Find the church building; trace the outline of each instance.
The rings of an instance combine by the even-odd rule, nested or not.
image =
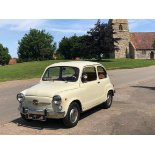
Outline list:
[[[120,38],[122,39],[117,42],[119,43],[115,43],[119,48],[119,50],[114,52],[110,54],[110,58],[124,58],[143,59],[154,59],[155,57],[155,50],[152,46],[153,42],[155,38],[155,32],[129,32],[129,27],[127,19],[109,19],[108,25],[112,25],[113,28],[115,33],[117,34],[113,34],[113,37],[116,38]]]

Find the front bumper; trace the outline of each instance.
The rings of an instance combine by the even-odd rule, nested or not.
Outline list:
[[[25,107],[20,108],[22,107],[18,107],[18,110],[22,113],[26,115],[27,114],[41,115],[46,117],[49,118],[63,118],[65,114],[65,111],[59,111],[55,112],[53,111],[49,111],[46,109],[42,111],[31,110]]]

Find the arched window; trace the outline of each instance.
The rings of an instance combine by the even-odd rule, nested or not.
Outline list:
[[[121,23],[119,26],[119,30],[123,30]]]

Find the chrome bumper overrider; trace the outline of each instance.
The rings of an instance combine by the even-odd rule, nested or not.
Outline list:
[[[18,107],[18,110],[22,113],[26,115],[27,114],[31,114],[38,115],[47,116],[45,117],[52,116],[54,118],[63,118],[65,113],[65,111],[60,111],[56,112],[52,111],[49,111],[46,109],[42,111],[31,110],[27,108],[23,107],[24,108]]]

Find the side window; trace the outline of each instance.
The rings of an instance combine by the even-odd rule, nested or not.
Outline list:
[[[104,68],[100,66],[97,66],[97,70],[99,79],[107,78],[106,77],[107,74]]]
[[[82,80],[83,84],[84,82],[88,82],[92,81],[97,80],[97,77],[95,67],[87,67],[83,69],[82,76]],[[83,78],[84,75],[87,75],[87,79]]]

